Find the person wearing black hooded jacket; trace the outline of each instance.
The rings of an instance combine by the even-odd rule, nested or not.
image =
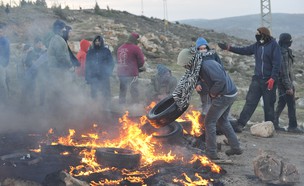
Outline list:
[[[261,27],[257,29],[256,38],[256,42],[248,46],[242,47],[231,46],[227,44],[223,43],[218,43],[218,45],[221,49],[226,50],[242,55],[254,55],[255,59],[255,65],[254,74],[246,97],[246,101],[242,111],[238,120],[238,127],[237,131],[241,132],[243,128],[247,123],[251,117],[255,110],[262,96],[264,104],[264,121],[269,121],[274,122],[274,106],[276,99],[276,91],[278,78],[281,62],[281,55],[280,48],[278,44],[275,39],[271,35],[269,29],[265,27]]]
[[[93,99],[97,98],[97,95],[98,91],[101,91],[104,99],[106,101],[110,100],[111,98],[110,77],[112,74],[114,66],[114,63],[112,55],[110,51],[104,44],[104,39],[99,35],[97,36],[96,36],[92,43],[92,47],[88,50],[86,58],[85,74],[85,78],[88,84],[90,84],[91,88],[91,95]]]
[[[279,44],[281,48],[282,60],[281,69],[280,69],[278,85],[278,92],[279,98],[275,113],[275,121],[274,123],[275,127],[281,130],[285,130],[286,129],[280,127],[279,124],[279,118],[282,112],[286,105],[287,103],[288,110],[288,114],[289,124],[288,129],[287,127],[288,132],[299,133],[303,133],[303,131],[298,128],[297,120],[296,116],[295,95],[295,88],[293,84],[294,79],[294,75],[292,67],[293,67],[294,61],[294,57],[292,53],[292,49],[290,47],[292,43],[292,38],[290,34],[288,33],[282,33],[279,38]]]

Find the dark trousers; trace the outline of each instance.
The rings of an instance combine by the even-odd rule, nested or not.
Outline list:
[[[287,103],[288,110],[289,126],[289,128],[296,128],[297,126],[296,112],[295,97],[295,89],[292,90],[294,90],[294,94],[292,95],[287,95],[286,93],[286,89],[282,86],[279,85],[278,91],[279,93],[279,98],[275,113],[275,122],[274,124],[278,126],[279,122],[279,118]]]
[[[263,106],[264,112],[264,121],[270,121],[274,122],[274,106],[276,99],[276,93],[277,83],[275,82],[272,90],[268,90],[267,88],[267,84],[266,83],[268,79],[262,79],[255,76],[253,76],[252,79],[251,83],[249,87],[249,90],[246,97],[246,101],[242,111],[238,120],[238,124],[244,126],[245,126],[253,114],[259,102],[261,97],[263,98],[264,108]]]
[[[106,78],[100,79],[95,78],[91,80],[91,97],[94,99],[98,98],[97,97],[98,92],[101,92],[103,97],[105,101],[107,101],[111,99],[111,93],[110,82],[109,78],[105,77]]]

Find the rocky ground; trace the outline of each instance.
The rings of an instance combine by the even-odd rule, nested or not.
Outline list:
[[[232,77],[239,89],[240,94],[232,109],[232,114],[237,117],[242,108],[254,66],[253,57],[247,56],[242,56],[219,50],[216,44],[218,42],[226,42],[244,45],[250,42],[218,33],[211,30],[200,29],[177,23],[171,23],[165,28],[163,20],[132,15],[126,12],[103,10],[101,15],[94,14],[93,11],[68,11],[61,15],[55,14],[50,10],[46,10],[27,8],[17,8],[12,10],[8,16],[1,12],[0,21],[7,23],[9,30],[8,35],[11,41],[12,54],[8,74],[10,78],[11,92],[12,101],[14,106],[19,105],[18,98],[20,89],[17,80],[17,68],[20,61],[20,53],[22,44],[29,42],[37,35],[42,35],[49,31],[50,27],[40,25],[51,25],[55,19],[62,17],[73,29],[73,34],[69,42],[75,53],[79,50],[79,41],[84,38],[91,40],[97,34],[103,34],[106,43],[112,51],[115,57],[115,50],[119,44],[125,40],[131,31],[135,31],[141,34],[141,45],[147,60],[147,71],[140,74],[143,88],[150,78],[155,72],[155,66],[162,62],[172,69],[172,73],[179,79],[182,75],[184,70],[176,65],[176,60],[178,52],[183,48],[193,45],[193,40],[202,35],[210,42],[210,45],[216,48],[224,62],[224,66]],[[264,138],[252,136],[247,129],[242,133],[238,135],[245,152],[240,156],[228,157],[233,160],[233,164],[221,165],[228,172],[222,179],[225,185],[237,186],[266,185],[256,178],[253,171],[253,160],[258,154],[260,150],[271,150],[284,157],[290,160],[290,162],[296,165],[300,173],[301,179],[297,186],[304,185],[304,162],[302,157],[304,153],[302,146],[304,136],[281,132],[269,138]],[[17,109],[14,109],[14,115],[8,116],[7,112],[2,112],[1,122],[0,127],[2,132],[7,129],[14,130],[20,130],[31,127],[45,128],[49,125],[39,112],[29,114],[19,113]],[[297,112],[299,125],[303,127],[304,119],[304,103],[303,105],[304,93],[303,87],[304,81],[304,67],[303,63],[304,55],[302,51],[295,51],[296,59],[295,67],[297,79],[295,83],[297,92]],[[77,107],[86,110],[84,111],[77,110],[73,116],[72,120],[68,117],[60,119],[55,125],[63,125],[63,123],[71,123],[79,125],[90,125],[94,119],[87,119],[92,115],[95,117],[98,113],[94,110],[95,106],[92,101],[83,105],[78,103]],[[263,118],[262,106],[258,106],[257,110],[251,119],[251,122],[261,122]],[[113,97],[117,97],[118,82],[114,72],[112,80]],[[286,127],[288,122],[286,109],[282,114],[281,125]],[[192,98],[192,104],[199,109],[199,99],[196,93]],[[229,147],[223,146],[223,152],[220,152],[221,159],[229,159],[222,153]],[[40,106],[35,109],[41,112]],[[87,89],[81,82],[83,89]],[[86,115],[86,117],[77,118]]]

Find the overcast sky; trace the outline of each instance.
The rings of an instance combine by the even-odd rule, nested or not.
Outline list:
[[[66,5],[73,9],[79,9],[79,7],[86,8],[93,8],[96,1],[103,10],[108,6],[111,9],[126,11],[136,15],[144,15],[148,17],[154,17],[164,19],[165,17],[165,12],[167,12],[166,18],[170,21],[173,21],[185,19],[214,19],[238,16],[253,14],[260,14],[260,0],[46,0],[49,6],[53,4],[60,4],[64,7]],[[271,0],[271,9],[272,13],[304,13],[304,0]],[[5,2],[19,3],[19,0],[1,0]],[[166,11],[163,4],[167,5]]]

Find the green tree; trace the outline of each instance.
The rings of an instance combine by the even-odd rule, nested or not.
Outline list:
[[[101,10],[97,2],[96,3],[94,9],[94,13],[97,14],[98,14],[102,11]]]
[[[19,4],[20,7],[24,7],[27,3],[25,0],[21,0]]]
[[[47,5],[46,0],[36,0],[36,1],[35,5],[38,6],[43,7],[47,7]]]

